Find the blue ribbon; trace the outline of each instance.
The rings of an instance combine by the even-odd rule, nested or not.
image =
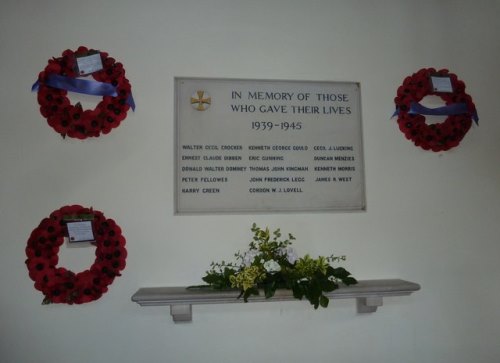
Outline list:
[[[432,115],[443,116],[463,114],[470,114],[466,103],[456,103],[432,109],[424,106],[416,102],[412,102],[410,105],[410,109],[407,113],[411,114]],[[476,110],[470,115],[475,122],[478,126],[478,115]],[[397,107],[394,113],[391,118],[399,114],[400,111]]]
[[[74,78],[53,74],[48,76],[44,84],[53,88],[62,89],[73,92],[98,96],[109,96],[116,97],[118,96],[116,88],[112,84],[84,79]],[[127,99],[127,103],[135,112],[135,103],[131,93]],[[36,91],[40,88],[38,79],[33,85],[31,90]]]

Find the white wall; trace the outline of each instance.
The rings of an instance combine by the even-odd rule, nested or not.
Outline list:
[[[263,0],[67,1],[3,0],[0,9],[0,229],[1,233],[0,274],[0,361],[5,362],[323,362],[438,363],[499,362],[500,316],[497,311],[500,292],[499,236],[500,232],[500,126],[498,115],[500,4],[498,0],[459,1]],[[173,216],[173,76],[185,76],[357,81],[361,82],[368,210],[364,213]],[[348,254],[347,268],[359,279],[402,278],[422,284],[422,290],[409,297],[385,299],[383,307],[373,315],[356,315],[354,300],[334,302],[328,309],[315,311],[305,302],[194,307],[194,323],[174,326],[167,307],[142,308],[129,300],[139,287],[198,284],[210,261],[229,257],[248,243],[252,221],[295,234],[300,254]],[[42,218],[61,206],[75,203],[92,206],[118,222],[127,238],[127,268],[100,300],[82,306],[40,305],[43,296],[34,289],[24,264],[26,239]],[[103,138],[81,141],[60,138],[39,114],[35,96],[28,90],[50,57],[81,45],[104,50],[124,63],[138,107],[119,128]],[[447,67],[465,81],[479,111],[480,127],[473,126],[459,147],[444,153],[424,152],[405,139],[390,116],[397,87],[407,75],[423,67]],[[78,272],[91,264],[93,250],[61,250],[61,264]]]

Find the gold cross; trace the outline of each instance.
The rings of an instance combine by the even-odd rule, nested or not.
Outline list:
[[[205,92],[201,90],[198,90],[196,93],[198,98],[192,97],[191,98],[191,102],[192,106],[197,104],[196,109],[200,111],[204,111],[209,106],[205,107],[205,105],[210,105],[211,103],[211,97],[205,97],[204,99],[203,94],[204,96]]]

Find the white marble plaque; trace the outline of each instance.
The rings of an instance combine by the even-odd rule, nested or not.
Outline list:
[[[176,167],[175,176],[175,214],[206,213],[258,213],[324,211],[359,211],[365,209],[365,189],[363,155],[360,85],[354,82],[330,82],[184,78],[175,78]]]

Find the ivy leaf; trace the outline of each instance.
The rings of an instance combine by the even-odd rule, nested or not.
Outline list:
[[[320,298],[318,297],[322,294],[322,290],[319,281],[315,280],[312,280],[310,283],[310,287],[309,289],[312,296],[316,297]]]
[[[215,283],[218,279],[217,275],[208,273],[207,275],[202,278],[202,280],[211,285]]]
[[[333,275],[334,276],[338,278],[343,280],[343,279],[347,278],[350,274],[349,272],[342,267],[337,267],[339,268],[334,268]]]
[[[265,296],[266,298],[270,298],[273,296],[274,296],[276,289],[276,283],[277,282],[273,281],[270,283],[265,285],[264,288]]]
[[[226,267],[224,270],[224,278],[226,278],[229,282],[229,277],[233,275],[235,275],[235,271],[236,270],[232,269]]]
[[[338,286],[335,282],[328,279],[323,279],[321,282],[321,286],[323,291],[325,292],[329,292],[333,291],[338,288]]]
[[[327,308],[329,303],[329,298],[323,295],[321,295],[320,298],[319,302],[320,304],[323,308]]]
[[[314,308],[317,309],[319,305],[319,299],[322,294],[322,291],[318,281],[316,280],[311,280],[305,294],[308,299],[313,306],[314,304]]]
[[[231,288],[230,275],[234,275],[235,271],[226,267],[223,273],[211,272],[207,272],[206,276],[201,279],[210,285],[215,289],[227,289]]]
[[[316,299],[311,299],[310,301],[314,308],[314,309],[318,309],[319,305],[319,298],[314,298]]]
[[[257,288],[253,287],[248,289],[243,293],[244,303],[248,302],[248,298],[252,295],[258,296],[259,294],[259,292]]]
[[[342,280],[345,285],[352,285],[357,284],[357,280],[353,277],[349,276]]]
[[[301,299],[303,298],[304,294],[304,292],[302,286],[299,284],[297,283],[293,285],[292,288],[294,298],[302,300]]]

